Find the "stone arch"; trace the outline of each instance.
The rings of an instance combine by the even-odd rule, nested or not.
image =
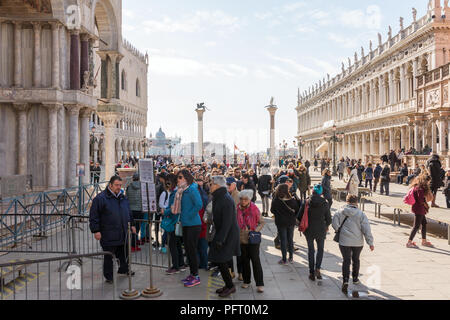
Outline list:
[[[118,21],[114,9],[109,0],[94,0],[93,6],[94,20],[99,33],[100,39],[103,41],[100,41],[100,50],[105,50],[118,51],[119,49],[120,30],[118,25]]]

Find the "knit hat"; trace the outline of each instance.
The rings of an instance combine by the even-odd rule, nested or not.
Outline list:
[[[282,184],[286,183],[290,178],[288,176],[284,175],[279,178],[279,183]]]
[[[236,183],[236,179],[233,177],[229,177],[227,179],[226,177],[226,182],[228,185],[232,185],[230,184]]]
[[[323,192],[323,188],[321,184],[316,184],[318,185],[315,185],[313,189],[316,194],[320,196],[320,194],[321,196]]]

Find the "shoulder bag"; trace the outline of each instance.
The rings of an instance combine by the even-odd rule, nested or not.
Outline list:
[[[175,235],[179,237],[182,237],[183,235],[183,233],[181,221],[181,214],[179,214],[179,216],[178,220],[175,225]]]
[[[336,232],[336,233],[333,240],[338,243],[339,243],[340,237],[340,233],[343,226],[348,218],[348,216],[346,216],[343,222],[339,228]]]
[[[308,229],[309,225],[308,215],[309,209],[309,200],[306,200],[305,205],[304,212],[298,229],[300,232],[304,232]]]

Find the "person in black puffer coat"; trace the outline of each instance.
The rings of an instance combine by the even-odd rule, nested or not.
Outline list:
[[[329,226],[332,222],[330,209],[326,200],[321,197],[323,190],[321,185],[315,185],[311,198],[307,200],[309,206],[308,213],[308,228],[304,233],[307,240],[308,248],[308,255],[310,274],[309,279],[314,282],[316,278],[322,281],[322,277],[320,272],[324,251],[324,244]],[[306,203],[303,203],[299,211],[298,219],[301,221],[303,217]],[[316,241],[318,249],[317,250],[317,256],[315,259],[315,252],[314,241]]]
[[[431,183],[430,186],[433,196],[431,207],[438,208],[440,207],[435,203],[438,189],[444,185],[443,181],[445,177],[445,172],[442,168],[442,164],[441,163],[438,155],[437,154],[433,154],[431,158],[427,161],[427,167],[429,171],[431,179]]]
[[[332,198],[331,179],[331,172],[329,169],[325,169],[322,175],[323,175],[322,181],[321,183],[323,190],[323,195],[324,199],[328,202],[330,210],[331,210],[332,205],[333,201]]]
[[[287,251],[289,251],[289,263],[293,263],[293,255],[294,251],[293,238],[297,214],[300,206],[298,202],[289,192],[289,188],[287,184],[283,183],[278,186],[276,190],[275,197],[271,205],[271,213],[273,213],[275,217],[275,223],[277,227],[280,240],[282,255],[282,260],[278,261],[280,265],[285,265],[288,263],[287,258]]]

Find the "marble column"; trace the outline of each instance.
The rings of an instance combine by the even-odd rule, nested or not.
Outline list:
[[[379,133],[379,155],[381,156],[385,154],[386,153],[385,148],[384,134],[384,130],[380,130]]]
[[[14,86],[17,87],[21,87],[23,86],[22,79],[22,22],[18,21],[14,21]]]
[[[423,143],[423,147],[424,149],[426,145],[431,146],[428,143],[428,133],[429,135],[428,123],[425,121],[422,122],[423,126],[423,140],[422,138]]]
[[[56,89],[60,89],[60,36],[59,34],[60,24],[56,22],[51,22],[52,32],[52,87]]]
[[[345,135],[342,141],[342,152],[340,157],[346,157],[348,153],[347,148],[348,146],[347,141],[348,137],[346,136]]]
[[[407,148],[407,126],[403,126],[402,128],[401,126],[401,142],[400,149],[404,148],[406,152]]]
[[[69,158],[67,171],[68,181],[68,186],[71,187],[78,186],[78,180],[76,174],[76,166],[79,161],[79,117],[80,107],[77,105],[71,105],[68,107],[69,119]]]
[[[276,106],[272,105],[267,108],[267,109],[270,115],[270,162],[272,167],[272,162],[275,162],[275,116],[276,112],[278,109]]]
[[[421,151],[420,150],[420,145],[419,128],[419,123],[416,121],[414,124],[414,147],[417,152]]]
[[[441,120],[439,120],[439,150],[440,154],[447,154],[448,151],[446,145],[446,137],[445,132],[448,126],[446,116],[445,117],[441,116]]]
[[[48,104],[44,106],[47,107],[48,113],[48,148],[47,153],[48,157],[47,168],[47,184],[49,188],[57,188],[59,183],[58,182],[58,118],[58,111],[61,107],[61,104]]]
[[[204,155],[204,150],[203,141],[204,143],[203,134],[203,118],[205,111],[204,109],[196,109],[197,114],[198,118],[198,156],[201,162]]]
[[[66,176],[67,178],[66,169],[66,125],[65,108],[63,105],[58,111],[58,139],[58,159],[59,157],[58,166],[58,186],[61,188],[65,188],[66,184]]]
[[[80,90],[80,64],[79,41],[79,30],[72,30],[70,38],[71,38],[70,47],[70,90]]]
[[[370,131],[369,135],[370,141],[369,153],[370,155],[374,155],[376,154],[375,149],[375,133],[374,131]]]
[[[33,87],[37,88],[41,87],[42,72],[41,63],[41,31],[42,27],[40,22],[32,22],[33,26],[34,34],[34,52],[33,75]]]
[[[353,153],[352,146],[352,135],[348,135],[348,149],[347,151],[348,157],[352,159],[354,155]]]
[[[92,110],[87,108],[83,108],[80,113],[80,162],[85,164],[85,175],[82,180],[83,184],[90,184],[90,167],[89,146],[89,139],[90,141],[89,132],[89,120],[92,114]]]
[[[116,123],[121,120],[122,116],[122,112],[104,112],[99,115],[104,124],[105,128],[104,143],[104,150],[105,154],[104,158],[105,168],[105,180],[109,180],[113,176],[115,175],[115,144],[116,136],[115,138],[116,127]],[[118,153],[120,159],[124,160],[125,154],[124,149],[124,156],[120,156],[120,149],[122,148],[122,144],[119,144],[119,148]]]
[[[408,132],[407,150],[409,150],[413,147],[414,133],[414,126],[411,124],[409,124],[407,128]]]
[[[437,148],[437,144],[436,129],[437,129],[436,125],[436,121],[433,119],[431,122],[431,148],[433,153],[437,153],[438,152]]]
[[[367,136],[365,132],[363,132],[362,135],[362,153],[361,158],[365,163],[365,156],[369,154],[368,152],[367,143]]]
[[[88,85],[84,83],[85,76],[85,72],[89,72],[89,35],[87,34],[82,34],[81,37],[81,55],[80,70],[81,84],[81,88],[82,88],[86,85]]]
[[[12,104],[17,112],[17,126],[18,130],[17,141],[18,146],[17,159],[17,171],[18,175],[26,175],[28,171],[27,161],[28,153],[27,154],[28,146],[28,141],[27,137],[28,125],[27,113],[29,108],[28,104],[22,103],[23,104],[16,103],[18,104]]]
[[[395,132],[394,128],[390,128],[389,131],[389,151],[394,150],[395,148]]]
[[[61,26],[59,34],[60,36],[60,55],[59,53],[60,59],[60,87],[63,89],[68,89],[69,86],[67,77],[69,64],[67,62],[67,53],[68,55],[66,36],[66,30],[64,26]]]

